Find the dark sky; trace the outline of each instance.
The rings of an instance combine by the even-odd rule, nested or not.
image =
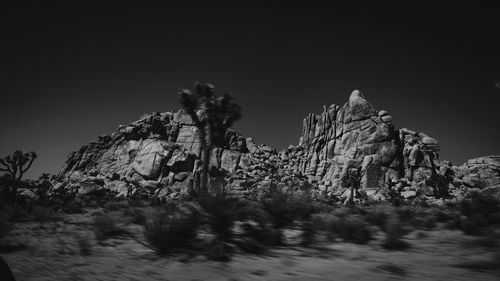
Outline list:
[[[232,1],[222,5],[167,1],[162,5],[140,5],[133,2],[98,2],[94,3],[67,1],[74,4],[23,3],[16,7],[3,6],[0,10],[2,41],[0,87],[2,110],[0,121],[0,157],[18,149],[36,151],[39,156],[27,177],[36,177],[43,172],[57,173],[69,153],[99,136],[116,131],[118,125],[136,120],[141,114],[178,108],[176,92],[181,88],[191,87],[194,81],[211,82],[221,91],[230,91],[243,109],[243,118],[234,125],[242,134],[280,149],[298,142],[304,117],[310,112],[320,113],[323,105],[344,103],[353,89],[360,89],[377,109],[386,109],[393,115],[395,125],[425,132],[439,140],[441,145],[441,158],[459,164],[475,156],[499,154],[500,90],[495,85],[500,79],[500,6],[487,2],[472,1],[468,3],[438,6],[433,2],[402,6],[388,2],[369,5],[355,1],[349,6],[319,6],[313,1],[304,1],[300,4]]]

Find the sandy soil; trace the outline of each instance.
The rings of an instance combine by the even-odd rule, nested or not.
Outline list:
[[[463,235],[460,231],[443,230],[423,231],[415,231],[404,237],[412,245],[409,251],[386,251],[380,245],[384,235],[380,232],[375,240],[366,245],[359,245],[341,242],[331,243],[321,243],[314,247],[307,248],[296,246],[272,249],[266,256],[244,255],[236,255],[229,263],[208,261],[202,256],[187,258],[181,255],[172,257],[159,257],[151,250],[136,240],[143,241],[142,228],[131,223],[123,226],[132,233],[134,237],[123,237],[107,239],[101,244],[97,243],[90,225],[92,217],[90,212],[84,214],[66,215],[59,221],[17,223],[7,238],[8,243],[21,243],[25,245],[25,249],[2,255],[10,266],[17,280],[195,280],[455,280],[500,280],[500,271],[496,269],[470,269],[459,265],[465,263],[474,263],[489,262],[493,260],[494,249],[470,243],[476,238]],[[89,255],[82,255],[78,241],[82,239],[89,241],[91,245]]]

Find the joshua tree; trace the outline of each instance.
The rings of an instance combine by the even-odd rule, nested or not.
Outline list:
[[[343,203],[349,206],[354,206],[354,198],[356,190],[359,188],[360,184],[361,175],[359,167],[352,167],[350,162],[348,162],[344,164],[343,173],[342,178],[341,176],[342,186],[349,188],[350,191],[349,198]]]
[[[202,162],[201,178],[199,190],[201,196],[208,194],[208,174],[211,152],[213,146],[223,146],[226,132],[232,125],[237,120],[241,117],[241,108],[233,101],[232,96],[227,93],[222,96],[217,96],[214,85],[208,84],[203,84],[196,82],[194,87],[195,89],[194,93],[186,89],[179,91],[180,103],[184,109],[189,115],[193,121],[199,132],[200,148],[200,155]]]
[[[6,172],[10,176],[11,182],[10,189],[7,190],[8,200],[14,200],[17,193],[17,188],[24,174],[31,166],[33,162],[37,157],[36,152],[28,152],[24,153],[20,150],[16,150],[13,154],[0,159],[0,171]]]

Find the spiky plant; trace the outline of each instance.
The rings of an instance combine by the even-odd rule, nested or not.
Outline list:
[[[13,202],[15,199],[17,192],[17,188],[25,172],[30,169],[33,162],[37,157],[36,152],[28,152],[24,153],[20,150],[16,150],[13,154],[0,159],[0,171],[6,172],[10,176],[11,184],[7,191],[7,197],[8,201]]]
[[[227,93],[222,96],[217,96],[214,86],[210,84],[202,84],[196,81],[193,92],[185,88],[179,92],[180,104],[193,121],[199,132],[200,150],[200,155],[202,162],[201,178],[199,189],[199,193],[202,197],[208,193],[208,174],[211,152],[213,146],[224,146],[224,138],[227,131],[233,124],[237,120],[241,117],[241,109],[239,105],[234,102],[232,96]]]

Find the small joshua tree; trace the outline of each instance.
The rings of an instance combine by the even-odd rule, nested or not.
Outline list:
[[[24,174],[31,166],[33,162],[37,157],[36,152],[28,152],[24,153],[20,150],[16,150],[13,154],[0,159],[0,171],[6,172],[11,178],[11,183],[10,188],[7,189],[7,196],[9,201],[14,200],[17,193],[17,188]]]
[[[222,96],[217,96],[214,85],[208,84],[202,84],[196,81],[194,93],[189,90],[184,89],[179,92],[180,102],[181,105],[193,121],[199,132],[200,148],[202,164],[201,176],[199,192],[202,196],[208,194],[208,174],[211,152],[213,146],[223,146],[226,132],[233,124],[237,120],[241,117],[241,107],[233,101],[232,96],[227,93]]]
[[[360,179],[361,178],[359,169],[357,168],[348,168],[342,179],[344,186],[350,188],[350,194],[346,204],[350,206],[351,207],[355,206],[354,205],[354,201],[355,189],[356,191],[359,187]]]

